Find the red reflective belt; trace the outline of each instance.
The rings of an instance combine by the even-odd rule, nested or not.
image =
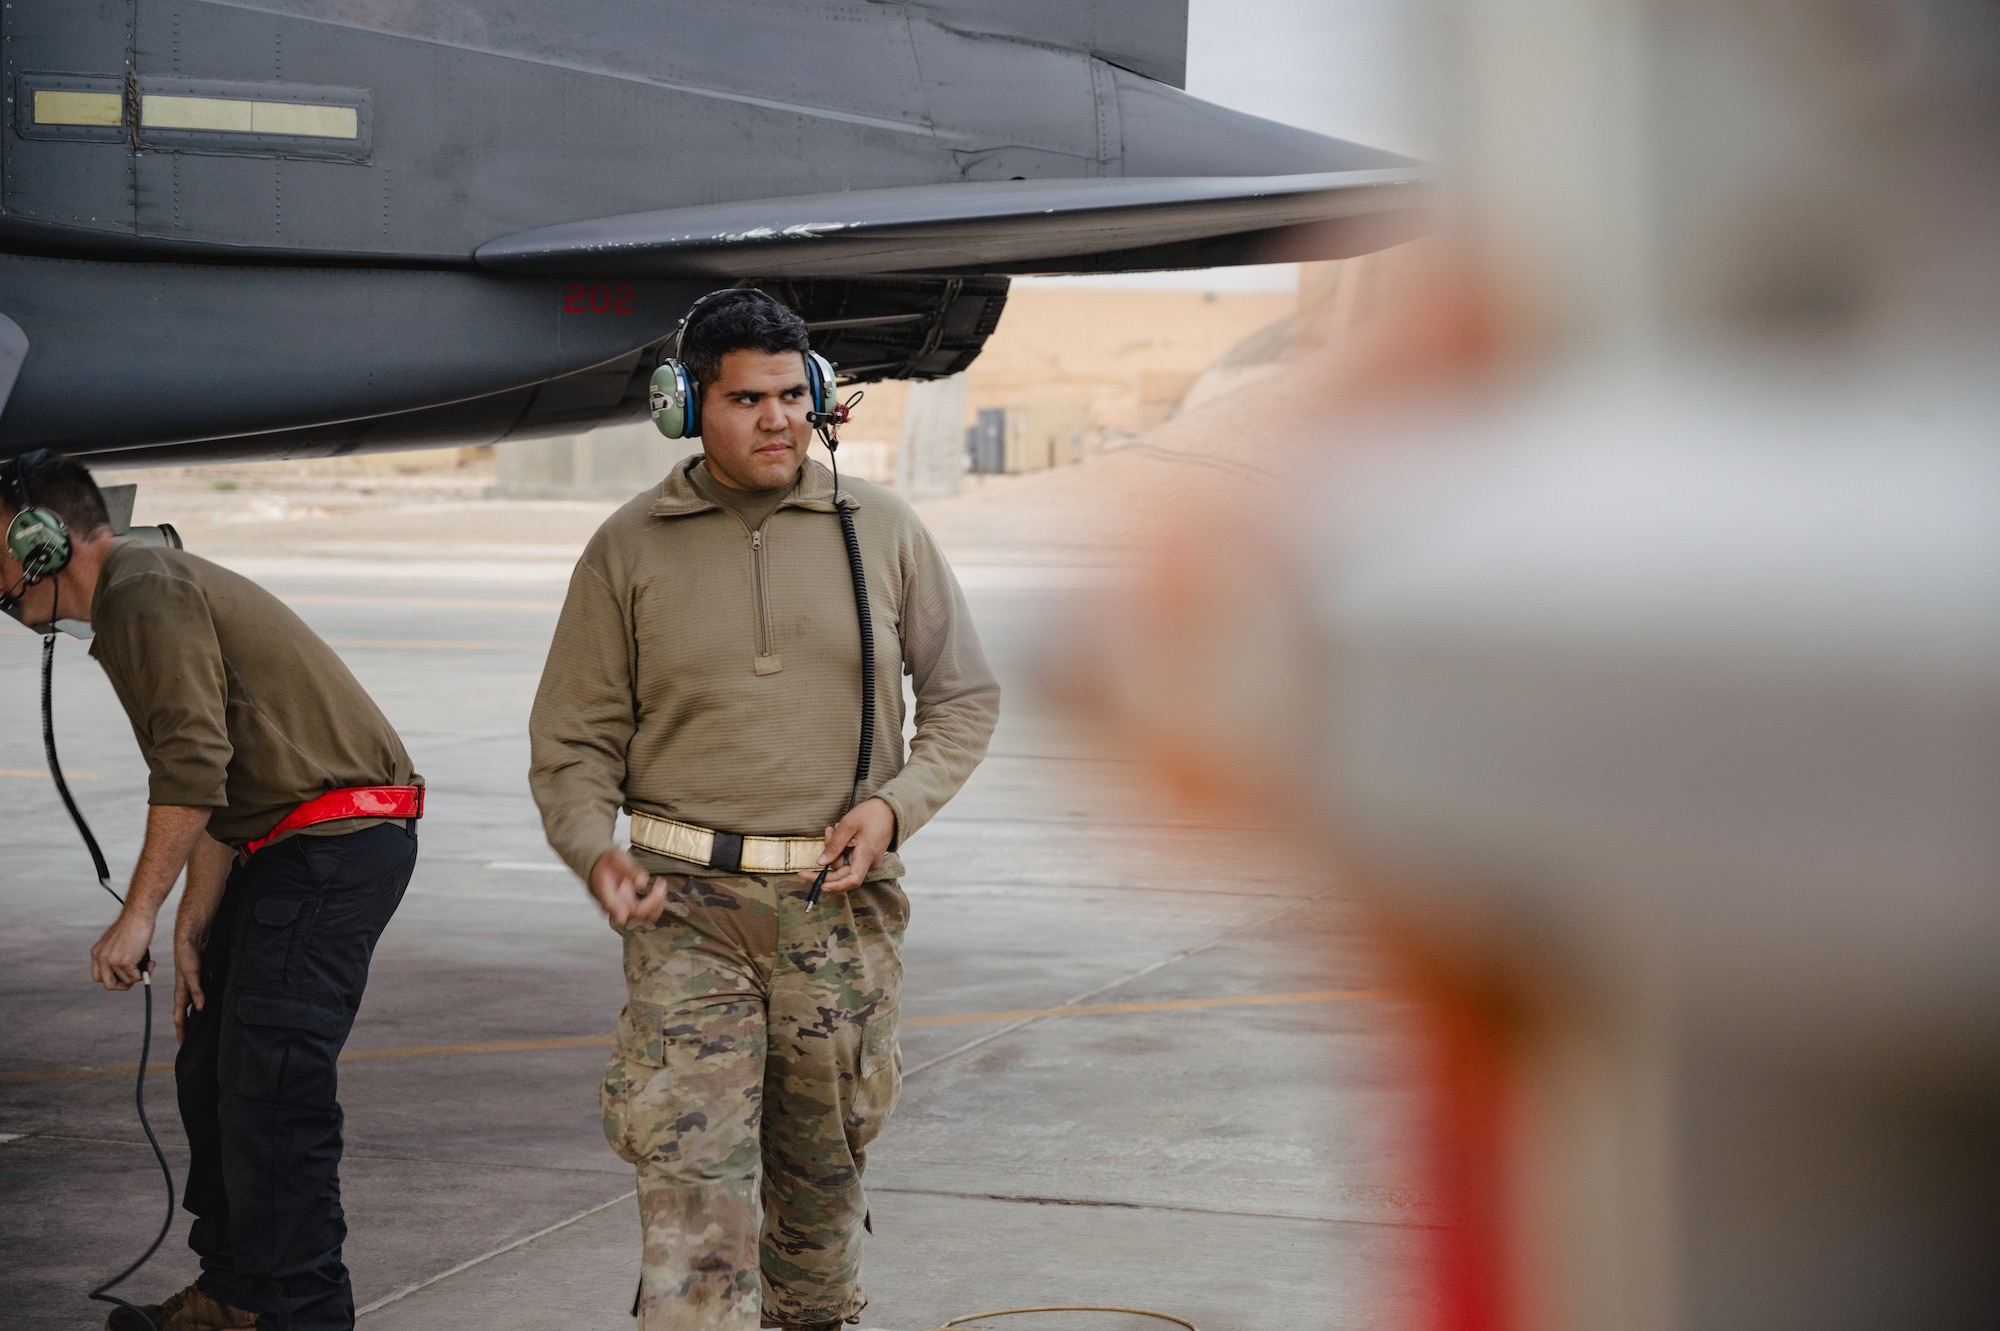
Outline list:
[[[248,858],[282,835],[315,824],[344,819],[362,818],[415,819],[423,816],[425,788],[420,786],[378,786],[335,789],[297,806],[263,837],[245,844],[242,855]]]

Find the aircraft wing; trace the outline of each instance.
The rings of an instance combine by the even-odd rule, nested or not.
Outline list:
[[[700,277],[717,279],[851,277],[904,273],[1092,273],[1350,257],[1410,238],[1422,231],[1428,174],[1412,167],[1266,177],[1040,179],[911,186],[727,203],[623,215],[537,228],[487,242],[475,251],[478,263],[496,270],[531,275],[639,278]]]

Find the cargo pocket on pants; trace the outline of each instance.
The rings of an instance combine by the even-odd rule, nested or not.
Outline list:
[[[282,993],[293,988],[294,961],[309,937],[312,912],[308,898],[294,895],[259,894],[250,905],[250,920],[241,943],[231,951],[232,984],[248,992]]]
[[[898,1008],[877,1011],[864,1027],[857,1083],[850,1109],[848,1131],[850,1146],[857,1151],[871,1143],[885,1125],[899,1098],[902,1075],[902,1063],[898,1031]]]
[[[634,1103],[655,1076],[664,1077],[664,1070],[614,1053],[606,1069],[599,1094],[604,1136],[614,1152],[627,1163],[638,1164],[645,1159],[646,1152],[632,1131]]]
[[[232,1065],[223,1078],[250,1098],[261,1098],[299,1107],[319,1107],[333,1103],[336,1089],[336,1060],[354,1019],[345,1009],[280,995],[245,993],[234,997],[234,1016],[242,1031],[225,1045],[225,1055]]]
[[[616,1047],[599,1090],[606,1142],[622,1159],[667,1178],[694,1183],[751,1176],[756,1170],[764,1044],[762,1005],[752,1000],[730,1000],[691,1007],[670,1008],[636,1001],[628,1003],[619,1021]]]
[[[664,1095],[666,1078],[662,1031],[664,1010],[656,1005],[633,1002],[627,1004],[618,1021],[614,1052],[608,1062],[599,1094],[604,1136],[616,1154],[629,1163],[638,1164],[647,1158],[648,1148],[634,1127],[640,1098],[657,1099]]]

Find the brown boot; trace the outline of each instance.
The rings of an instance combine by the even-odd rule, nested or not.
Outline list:
[[[192,1283],[159,1305],[142,1305],[141,1309],[152,1324],[151,1331],[248,1331],[255,1326],[256,1313],[219,1302]],[[146,1320],[123,1307],[114,1309],[107,1321],[107,1331],[148,1331]]]
[[[136,1313],[124,1306],[114,1306],[108,1317],[106,1325],[107,1331],[155,1331],[164,1324],[167,1315],[164,1304],[137,1305],[141,1313]]]

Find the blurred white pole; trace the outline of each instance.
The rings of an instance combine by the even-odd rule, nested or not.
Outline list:
[[[895,463],[895,486],[903,498],[913,501],[957,494],[965,467],[966,444],[965,440],[968,383],[966,374],[962,373],[942,379],[912,383],[902,425]]]
[[[1469,1220],[1441,1228],[1437,1326],[1460,1331],[1821,1331],[2000,1326],[2000,385],[2000,9],[1985,0],[1437,0],[1437,120],[1450,208],[1432,290],[1402,293],[1409,320],[1349,362],[1304,360],[1286,387],[1338,435],[1279,498],[1210,491],[1200,542],[1163,541],[1140,592],[1096,608],[1106,715],[1125,705],[1178,781],[1237,786],[1270,805],[1308,791],[1349,881],[1370,889],[1420,959],[1430,1000],[1457,1023],[1468,1092],[1440,1076],[1437,1135]],[[1316,408],[1315,366],[1346,397]],[[1454,331],[1468,309],[1491,327],[1485,340]]]

